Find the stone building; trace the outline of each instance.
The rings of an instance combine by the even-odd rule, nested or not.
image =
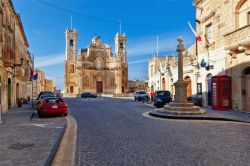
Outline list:
[[[133,80],[129,80],[128,83],[128,92],[131,92],[129,93],[139,91],[143,91],[147,92],[148,90],[148,82],[146,81]]]
[[[3,112],[5,112],[9,109],[16,105],[16,99],[21,97],[26,98],[31,94],[31,90],[30,71],[33,63],[27,50],[29,46],[22,24],[19,14],[15,10],[11,0],[2,0],[0,4],[0,13],[1,11],[0,20],[0,103],[2,107]]]
[[[36,73],[38,74],[38,77],[35,81],[34,79],[33,86],[33,96],[36,97],[40,92],[45,91],[45,73],[40,69],[36,69],[35,72]]]
[[[210,77],[216,75],[227,75],[231,77],[232,83],[232,87],[231,91],[232,97],[232,109],[236,110],[245,111],[250,111],[250,58],[249,54],[250,40],[250,0],[237,0],[231,1],[227,0],[223,1],[211,0],[206,0],[202,3],[197,0],[193,3],[196,8],[196,19],[200,22],[197,22],[197,30],[198,34],[203,35],[205,34],[207,39],[204,44],[199,47],[198,61],[202,62],[201,61],[201,54],[207,52],[207,57],[211,59],[213,67],[206,76],[206,80],[210,81],[209,80]],[[212,72],[215,70],[217,72]],[[209,62],[209,59],[206,61]]]
[[[55,91],[55,81],[53,80],[45,79],[45,84],[44,91],[48,91],[53,92]]]
[[[100,37],[96,36],[93,38],[91,44],[87,48],[81,49],[78,55],[77,40],[78,35],[76,30],[66,29],[66,48],[65,71],[65,90],[66,96],[74,96],[80,93],[84,92],[88,92],[110,94],[119,94],[124,93],[128,91],[128,66],[127,62],[126,41],[126,35],[117,33],[115,36],[115,54],[113,54],[110,45],[103,43]]]
[[[158,57],[154,56],[153,58],[149,60],[148,65],[148,80],[149,78],[148,84],[150,91],[163,90],[171,90],[172,94],[174,93],[174,85],[169,83],[171,82],[173,83],[173,79],[170,78],[173,76],[169,76],[173,73],[168,73],[166,68],[170,66],[170,63],[173,67],[177,66],[177,57],[175,56]]]

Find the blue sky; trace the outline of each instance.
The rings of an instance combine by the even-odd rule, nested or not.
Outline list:
[[[122,21],[122,32],[127,33],[127,47],[129,70],[129,79],[144,79],[147,75],[147,69],[148,61],[156,51],[157,45],[157,36],[159,36],[159,55],[171,55],[175,53],[177,42],[176,40],[178,36],[183,36],[185,46],[188,47],[193,43],[194,37],[187,23],[189,21],[195,26],[195,9],[192,5],[193,0],[29,0],[29,3],[25,0],[13,0],[14,6],[16,10],[21,16],[22,21],[30,46],[29,50],[35,57],[35,68],[41,68],[45,73],[47,78],[56,80],[57,89],[63,89],[64,84],[63,80],[64,72],[65,44],[65,32],[66,28],[70,27],[70,18],[72,15],[73,21],[73,27],[76,28],[79,34],[78,39],[78,49],[83,48],[90,44],[91,40],[96,33],[101,36],[103,42],[109,44],[114,48],[114,36],[119,30],[119,26],[118,22]],[[103,21],[84,17],[84,15],[112,21]],[[57,7],[57,9],[45,4],[46,2]]]

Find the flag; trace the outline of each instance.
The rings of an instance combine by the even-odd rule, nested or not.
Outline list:
[[[34,75],[34,71],[31,67],[30,72],[30,79],[31,81]]]
[[[33,80],[37,80],[38,78],[38,73],[37,73],[33,75]]]
[[[197,35],[196,31],[195,31],[190,23],[191,22],[188,22],[189,26],[190,26],[191,30],[194,34],[196,38],[196,41],[202,41],[201,37]]]

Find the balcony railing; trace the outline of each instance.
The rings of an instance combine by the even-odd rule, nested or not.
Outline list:
[[[15,68],[16,72],[15,73],[17,78],[21,80],[27,82],[25,81],[29,81],[29,74],[28,76],[24,68],[22,67],[17,67]]]
[[[235,46],[242,43],[246,41],[249,41],[250,39],[250,25],[249,25],[242,27],[234,31],[229,33],[224,36],[225,38],[225,42],[226,46],[232,46],[236,45]]]
[[[3,46],[2,51],[2,60],[4,64],[5,67],[11,67],[14,61],[14,54],[15,54],[14,50],[7,46]]]

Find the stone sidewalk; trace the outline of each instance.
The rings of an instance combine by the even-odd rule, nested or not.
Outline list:
[[[250,123],[250,113],[236,111],[232,110],[228,111],[223,111],[213,110],[209,108],[200,107],[207,112],[205,114],[197,115],[179,115],[167,114],[164,110],[163,108],[159,109],[154,109],[153,111],[149,112],[149,115],[157,117],[165,118],[170,119],[181,119],[200,120],[211,120],[224,121],[228,121],[241,122]]]
[[[6,166],[4,165],[13,166],[21,165],[25,166],[30,165],[34,166],[49,165],[51,164],[55,155],[60,142],[65,130],[66,126],[66,121],[64,117],[38,118],[36,113],[32,120],[30,119],[34,111],[29,103],[21,108],[16,108],[2,115],[3,122],[0,126],[0,166]]]

